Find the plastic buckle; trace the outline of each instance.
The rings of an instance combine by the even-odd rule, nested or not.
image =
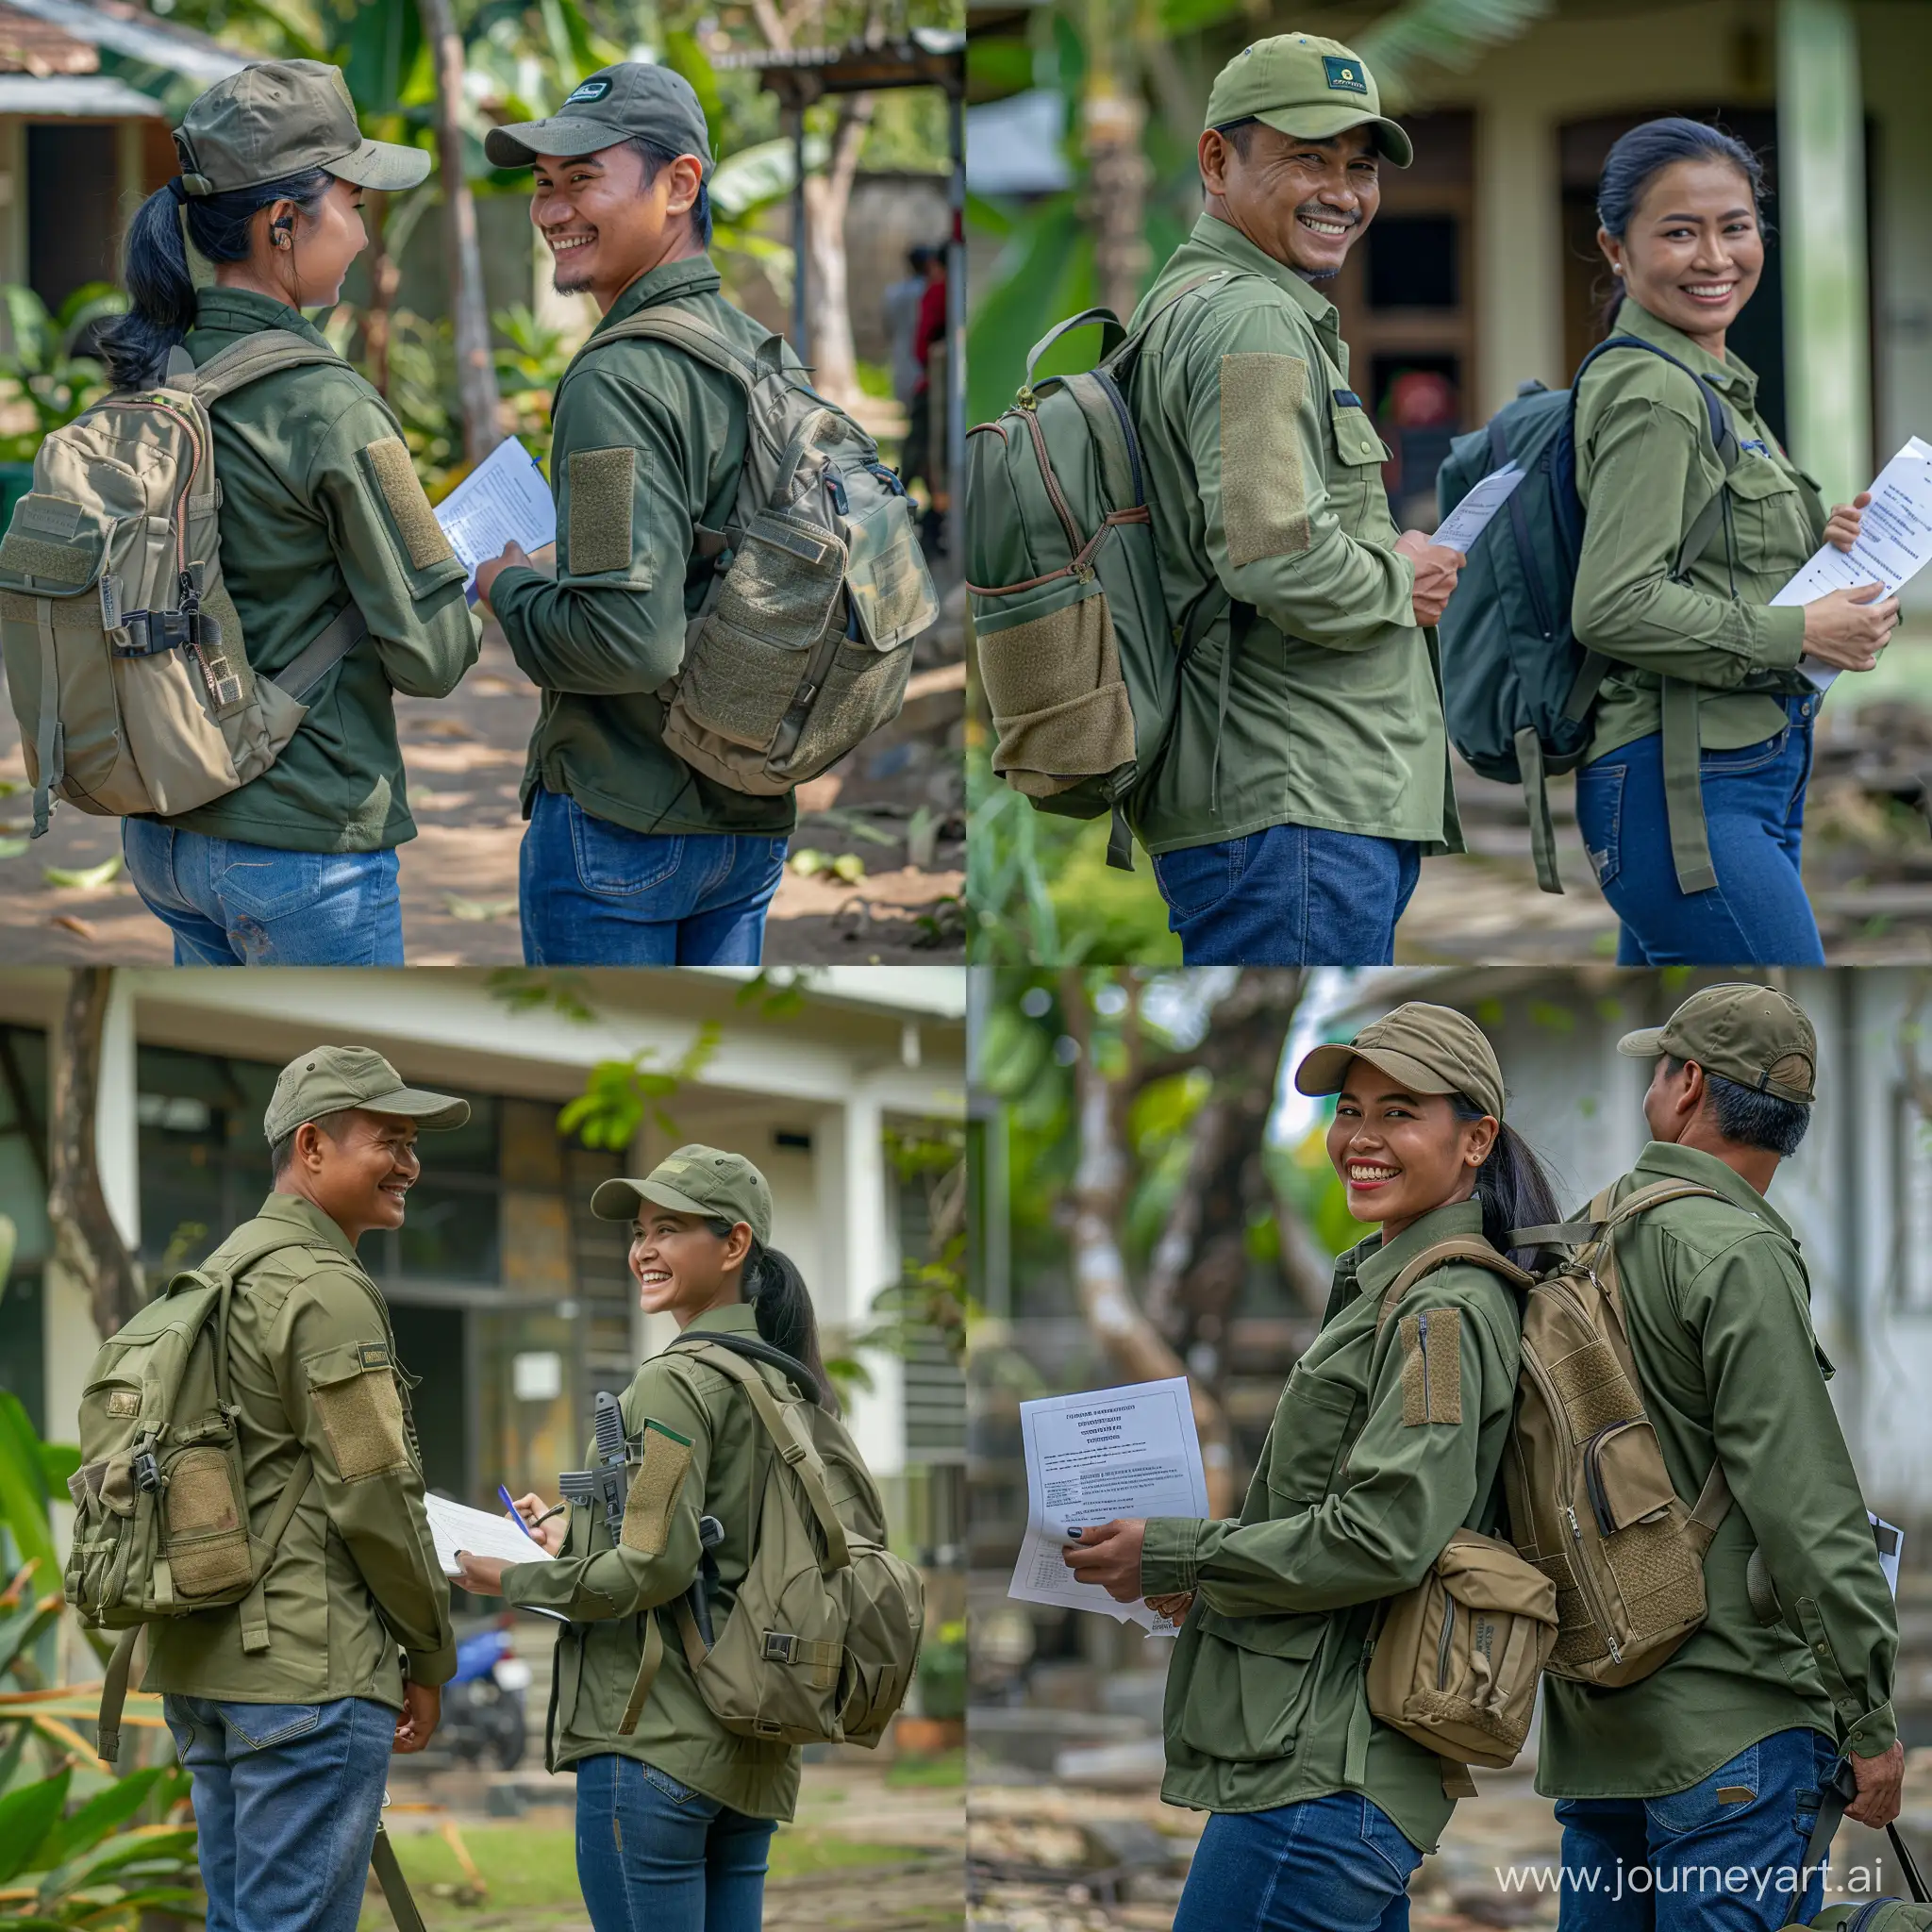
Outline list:
[[[768,1631],[763,1634],[762,1655],[763,1660],[795,1663],[799,1640],[797,1634]]]
[[[152,1451],[143,1451],[133,1458],[131,1468],[138,1488],[145,1491],[157,1491],[162,1487],[157,1458]]]

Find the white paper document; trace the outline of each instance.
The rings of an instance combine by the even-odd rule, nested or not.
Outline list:
[[[1868,1519],[1872,1524],[1882,1568],[1895,1599],[1897,1594],[1902,1553],[1903,1530],[1868,1510]]]
[[[541,467],[516,438],[506,439],[435,508],[436,519],[474,581],[477,565],[500,554],[512,539],[529,554],[555,541],[557,532],[555,501]]]
[[[1028,1524],[1008,1593],[1022,1601],[1093,1610],[1158,1631],[1176,1628],[1141,1603],[1119,1604],[1097,1585],[1080,1583],[1063,1561],[1062,1551],[1081,1528],[1119,1519],[1156,1516],[1207,1517],[1208,1497],[1186,1377],[1174,1378],[1023,1402],[1021,1413],[1028,1489]]]
[[[1871,485],[1872,502],[1862,513],[1860,536],[1849,553],[1825,543],[1771,600],[1773,606],[1806,605],[1840,589],[1877,582],[1892,594],[1932,560],[1932,445],[1913,436]],[[1838,674],[1836,669],[1803,658],[1799,666],[1819,690],[1827,689]]]
[[[551,1559],[543,1546],[503,1515],[475,1509],[430,1492],[424,1499],[438,1558],[445,1575],[453,1577],[460,1574],[456,1553],[460,1550],[518,1563]]]
[[[1513,460],[1477,482],[1436,529],[1429,541],[1468,555],[1469,548],[1526,475]]]

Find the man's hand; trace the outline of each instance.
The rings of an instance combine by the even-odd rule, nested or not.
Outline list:
[[[422,1751],[429,1741],[440,1722],[441,1688],[408,1681],[404,1684],[404,1707],[397,1720],[392,1750],[396,1755],[408,1755]]]
[[[1412,560],[1415,574],[1412,599],[1414,621],[1419,627],[1438,625],[1457,584],[1458,574],[1466,559],[1462,553],[1435,544],[1419,531],[1407,531],[1396,541],[1395,551]]]
[[[1903,1742],[1895,1740],[1890,1749],[1878,1757],[1867,1758],[1852,1754],[1850,1759],[1859,1791],[1857,1800],[1846,1807],[1845,1816],[1871,1828],[1880,1829],[1896,1819],[1901,1809],[1905,1756]]]
[[[512,1567],[506,1559],[480,1556],[475,1553],[460,1550],[456,1553],[462,1571],[456,1580],[461,1588],[477,1594],[497,1595],[502,1593],[502,1578],[508,1568]]]
[[[533,560],[515,541],[511,539],[500,555],[478,565],[475,580],[479,601],[488,603],[495,577],[505,569],[513,566],[533,568]]]
[[[1098,1585],[1118,1602],[1132,1604],[1143,1598],[1141,1575],[1145,1520],[1127,1519],[1080,1530],[1078,1545],[1063,1550],[1063,1561],[1074,1570],[1077,1581]]]
[[[1858,493],[1851,505],[1836,506],[1831,512],[1824,531],[1824,541],[1841,551],[1850,552],[1860,532],[1862,511],[1872,501],[1871,491]]]

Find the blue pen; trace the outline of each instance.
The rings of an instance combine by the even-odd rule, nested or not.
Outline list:
[[[541,1541],[535,1535],[517,1509],[514,1502],[505,1485],[499,1484],[498,1494],[510,1517],[530,1540]]]

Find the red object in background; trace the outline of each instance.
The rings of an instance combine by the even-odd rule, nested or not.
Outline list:
[[[916,393],[923,393],[927,386],[930,347],[935,341],[944,336],[947,325],[947,282],[943,274],[929,281],[923,294],[914,335],[914,353],[923,374]]]
[[[1398,428],[1422,428],[1454,426],[1457,419],[1455,388],[1445,376],[1436,372],[1407,371],[1397,376],[1391,385],[1384,403],[1385,421]]]

